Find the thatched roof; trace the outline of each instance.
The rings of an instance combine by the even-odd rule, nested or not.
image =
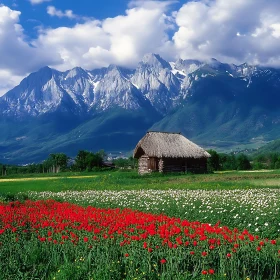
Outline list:
[[[210,157],[210,154],[200,147],[186,138],[182,135],[177,133],[155,132],[148,132],[138,143],[134,151],[134,157],[139,158],[144,154],[150,157],[156,157],[161,158],[159,157],[178,158],[205,158]]]

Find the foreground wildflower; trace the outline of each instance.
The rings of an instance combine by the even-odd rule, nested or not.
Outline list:
[[[54,257],[55,262],[62,256],[62,262],[72,260],[66,255],[76,252],[80,255],[89,257],[81,257],[79,263],[79,272],[81,268],[81,262],[85,263],[84,270],[92,268],[98,269],[104,258],[115,263],[101,270],[102,275],[107,271],[108,280],[117,269],[120,279],[130,279],[137,278],[137,273],[148,274],[154,279],[162,273],[167,273],[169,278],[180,273],[195,275],[213,275],[234,274],[236,279],[241,279],[243,266],[252,272],[251,279],[278,279],[280,275],[279,240],[260,239],[257,235],[252,234],[246,229],[231,229],[218,223],[213,225],[162,215],[157,215],[129,209],[105,209],[88,206],[84,207],[64,202],[48,201],[28,201],[24,203],[16,202],[0,205],[0,245],[2,249],[1,262],[5,263],[15,248],[27,247],[27,244],[47,254],[49,249],[50,258]],[[156,263],[161,268],[152,269]],[[86,278],[89,272],[83,272]],[[24,257],[16,259],[21,261]],[[269,269],[272,265],[274,270]],[[72,279],[70,273],[68,278]],[[6,249],[6,255],[3,253]]]

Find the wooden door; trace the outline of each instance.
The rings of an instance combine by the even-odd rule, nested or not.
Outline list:
[[[153,171],[156,171],[158,168],[158,162],[157,158],[156,158],[152,157],[154,158],[149,158],[148,163],[148,168]]]

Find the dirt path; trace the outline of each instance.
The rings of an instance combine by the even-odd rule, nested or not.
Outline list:
[[[96,175],[91,175],[89,176],[76,176],[58,177],[43,177],[25,178],[18,178],[4,179],[0,179],[0,183],[3,182],[9,182],[32,181],[38,181],[51,180],[55,180],[71,178],[77,179],[82,178],[94,178],[98,176]]]

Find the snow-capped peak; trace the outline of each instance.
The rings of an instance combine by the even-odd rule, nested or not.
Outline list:
[[[149,66],[149,67],[153,67],[158,69],[162,68],[166,68],[171,70],[171,68],[170,64],[157,54],[151,53],[149,53],[145,55],[142,60],[142,63]]]
[[[164,115],[177,106],[180,100],[187,98],[189,88],[191,87],[193,82],[205,78],[210,75],[214,76],[221,73],[234,78],[241,77],[251,81],[251,76],[261,72],[258,67],[245,64],[237,65],[222,63],[215,59],[207,62],[191,59],[179,59],[175,62],[167,62],[158,54],[149,53],[145,55],[138,65],[136,69],[128,69],[115,65],[111,65],[106,68],[97,69],[90,71],[77,67],[64,72],[60,72],[47,66],[42,68],[38,71],[29,75],[16,87],[0,98],[0,106],[3,115],[30,115],[35,116],[40,115],[63,108],[64,112],[68,110],[80,114],[88,113],[94,110],[106,110],[114,106],[133,109],[139,108],[148,102],[155,110]],[[269,72],[262,72],[268,75],[273,75]]]

